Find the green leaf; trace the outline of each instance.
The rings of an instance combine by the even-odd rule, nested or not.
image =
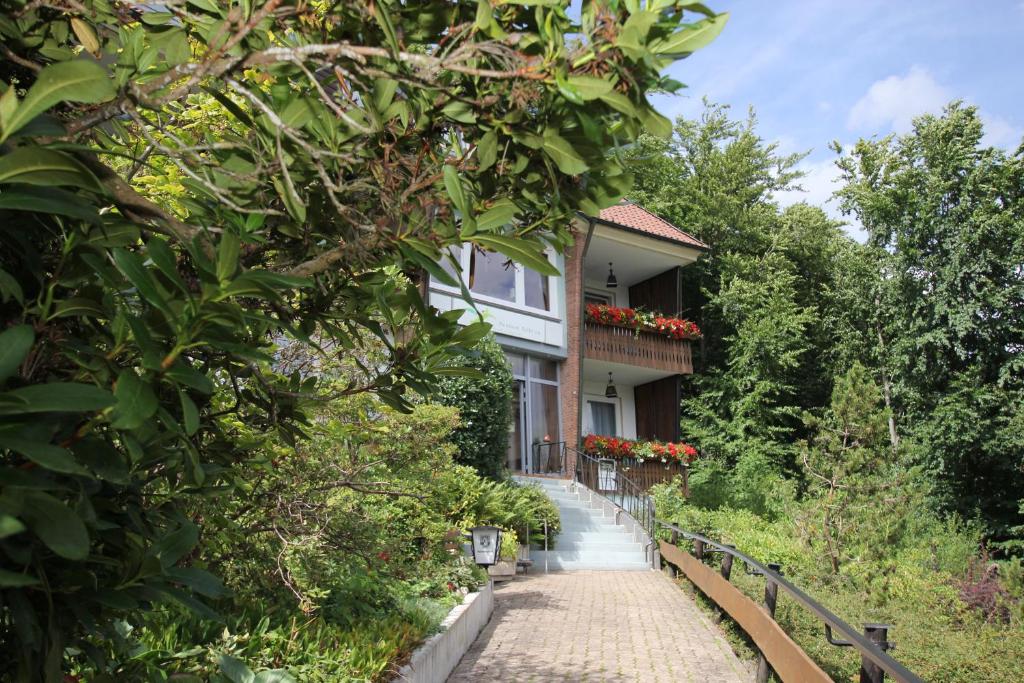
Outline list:
[[[63,448],[51,444],[14,437],[0,435],[0,446],[14,451],[23,455],[33,462],[49,470],[67,474],[89,474],[73,457],[70,452]]]
[[[283,180],[275,176],[272,180],[275,188],[282,199],[289,214],[300,224],[305,222],[306,216],[306,207],[291,183]]]
[[[24,505],[21,515],[27,526],[48,548],[61,557],[72,560],[85,560],[89,552],[89,535],[84,523],[73,510],[55,497],[39,491],[26,491],[24,495]]]
[[[69,155],[56,150],[26,145],[0,157],[0,184],[21,183],[32,185],[53,186],[66,185],[99,191],[102,189],[93,174],[79,162]]]
[[[78,297],[74,297],[69,299],[61,300],[57,305],[54,312],[50,317],[55,318],[72,317],[79,316],[100,317],[105,315],[105,312],[100,305],[89,299]]]
[[[100,103],[113,99],[117,93],[111,75],[96,62],[84,58],[47,65],[40,71],[33,85],[12,115],[5,121],[1,122],[3,129],[0,135],[0,143],[39,114],[60,102],[65,101],[84,103]]]
[[[158,557],[164,567],[171,567],[194,548],[198,542],[199,528],[193,523],[186,520],[180,527],[159,539],[149,550],[150,555]]]
[[[554,129],[549,128],[544,131],[542,148],[555,163],[561,172],[570,175],[580,175],[588,169],[586,162],[581,158],[568,141],[561,137]]]
[[[112,252],[113,259],[118,268],[135,287],[141,298],[150,304],[173,317],[172,313],[165,299],[159,291],[155,282],[137,253],[120,248],[114,248]]]
[[[609,81],[602,78],[591,76],[571,76],[567,78],[567,83],[581,96],[583,100],[592,100],[599,99],[613,92],[613,84]]]
[[[9,571],[4,569],[0,569],[0,587],[7,588],[16,588],[37,585],[40,583],[39,579],[33,576]]]
[[[521,239],[500,235],[478,234],[473,237],[473,241],[484,247],[503,254],[518,263],[534,270],[544,275],[559,275],[558,271],[550,262],[539,247],[525,242]]]
[[[114,403],[114,398],[109,392],[96,386],[77,383],[56,382],[26,386],[0,395],[17,402],[17,405],[0,405],[0,414],[40,413],[45,412],[67,412],[76,413],[100,410],[108,407]]]
[[[218,280],[222,282],[227,280],[234,274],[238,267],[240,248],[239,238],[233,233],[229,231],[225,231],[222,235],[218,250],[216,267]]]
[[[491,130],[482,137],[477,146],[477,155],[479,167],[478,170],[483,171],[491,167],[495,162],[497,158],[497,135],[495,131]]]
[[[195,404],[186,392],[180,390],[179,395],[182,408],[183,420],[185,431],[188,436],[194,435],[198,429],[199,425],[199,415],[198,410]]]
[[[23,532],[26,528],[17,518],[7,514],[0,514],[0,540],[15,534]]]
[[[114,392],[117,402],[113,417],[112,426],[117,429],[134,429],[143,425],[145,421],[154,415],[159,405],[157,397],[149,383],[138,377],[133,370],[129,369],[124,371],[119,375]]]
[[[637,112],[635,106],[630,99],[621,93],[613,92],[600,96],[600,100],[604,102],[620,113],[633,117],[637,116]]]
[[[251,670],[240,660],[232,656],[225,654],[221,654],[218,658],[218,663],[221,673],[234,683],[254,683],[256,677]]]
[[[462,187],[457,171],[453,165],[445,165],[443,172],[444,185],[448,195],[457,209],[461,212],[464,217],[468,214],[467,200]]]
[[[653,135],[667,140],[671,136],[673,128],[671,121],[659,113],[648,105],[640,109],[639,114],[645,128]]]
[[[26,186],[6,188],[0,196],[0,209],[10,209],[68,216],[95,223],[99,223],[99,215],[95,207],[84,201],[82,197],[70,192],[54,187],[37,187]]]
[[[442,110],[442,114],[454,120],[462,123],[471,124],[476,123],[476,115],[467,103],[457,100],[451,100]]]
[[[227,593],[223,583],[215,576],[209,572],[195,567],[172,567],[165,571],[166,575],[173,580],[186,586],[201,595],[212,598],[221,597]]]
[[[0,334],[0,382],[4,381],[15,373],[31,348],[35,338],[31,325],[17,325],[6,330]]]
[[[723,30],[729,18],[730,13],[726,12],[700,21],[670,35],[665,38],[652,41],[648,47],[653,53],[673,57],[683,57],[711,43]]]
[[[520,209],[509,199],[504,198],[499,200],[486,211],[477,217],[477,228],[481,231],[489,231],[509,224],[515,217]]]

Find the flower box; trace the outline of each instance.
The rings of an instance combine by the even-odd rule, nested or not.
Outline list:
[[[618,307],[601,304],[587,304],[585,312],[586,322],[629,329],[657,334],[678,341],[686,341],[699,338],[701,333],[697,325],[689,320],[664,316],[659,313],[624,307]]]

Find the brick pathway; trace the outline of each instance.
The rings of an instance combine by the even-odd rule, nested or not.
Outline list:
[[[533,575],[495,586],[496,606],[491,620],[449,678],[449,683],[488,681],[542,682],[557,681],[657,682],[696,681],[707,683],[750,681],[751,676],[732,651],[725,639],[690,597],[659,572],[649,571],[583,571]]]

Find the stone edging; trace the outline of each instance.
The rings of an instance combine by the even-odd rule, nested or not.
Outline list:
[[[430,637],[414,651],[408,664],[401,668],[393,683],[444,683],[489,620],[493,611],[494,601],[492,585],[489,581],[487,586],[476,592],[467,594],[463,602],[452,609],[442,623],[440,632]]]

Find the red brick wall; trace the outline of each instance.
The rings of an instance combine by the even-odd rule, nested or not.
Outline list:
[[[580,376],[582,357],[582,330],[581,319],[583,275],[583,251],[586,245],[587,229],[575,230],[575,244],[565,252],[565,321],[567,332],[568,357],[561,365],[560,377],[561,395],[562,435],[569,448],[576,448],[580,437]],[[567,472],[572,472],[575,466],[575,459],[572,453],[568,453],[566,462]]]

